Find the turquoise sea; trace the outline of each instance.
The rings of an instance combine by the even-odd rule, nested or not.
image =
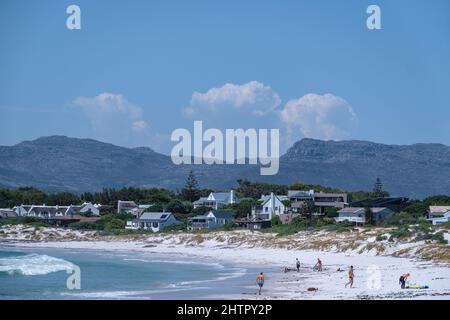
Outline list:
[[[69,249],[20,248],[16,247],[0,246],[0,300],[13,299],[202,299],[219,298],[224,295],[245,294],[252,294],[256,293],[255,278],[258,272],[263,271],[254,266],[249,268],[205,259],[182,257],[176,255],[121,251],[77,250]],[[67,289],[67,280],[73,271],[75,265],[80,268],[80,289]]]

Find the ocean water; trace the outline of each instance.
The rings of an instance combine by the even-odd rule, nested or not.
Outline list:
[[[13,299],[199,299],[217,298],[221,296],[255,292],[254,284],[255,275],[260,271],[253,267],[248,268],[215,261],[201,260],[173,255],[133,252],[88,250],[0,247],[0,300]],[[66,283],[72,272],[74,264],[80,268],[80,289],[69,289]]]

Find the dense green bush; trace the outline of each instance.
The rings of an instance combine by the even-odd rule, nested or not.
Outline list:
[[[392,231],[391,236],[389,240],[391,241],[394,239],[402,239],[407,238],[412,236],[412,232],[406,227],[402,226],[404,227],[398,227],[396,230]]]
[[[39,218],[31,217],[21,217],[17,218],[12,218],[0,219],[0,225],[15,225],[22,224],[37,227],[50,227],[51,225],[44,220]]]
[[[181,224],[174,224],[167,227],[162,230],[162,232],[168,232],[181,231],[185,231],[187,227],[188,226],[184,223],[179,223]]]
[[[386,224],[389,225],[393,226],[404,225],[408,225],[417,223],[417,218],[410,214],[410,213],[405,212],[401,212],[399,213],[395,213],[388,219]]]
[[[82,230],[100,230],[101,226],[98,224],[94,222],[77,222],[69,225],[69,226],[71,229]]]
[[[282,223],[279,217],[280,216],[276,216],[276,215],[272,217],[271,221],[271,225],[274,226],[281,225]]]

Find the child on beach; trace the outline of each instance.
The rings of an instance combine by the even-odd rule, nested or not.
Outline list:
[[[349,284],[351,289],[353,285],[354,273],[353,266],[350,266],[350,268],[348,272],[349,282],[345,284],[345,287],[346,289]]]
[[[297,272],[299,272],[300,266],[300,260],[299,262],[298,258],[296,258],[296,264]]]
[[[261,290],[264,284],[264,276],[262,271],[258,276],[257,275],[256,281],[259,287],[259,295],[261,295]]]

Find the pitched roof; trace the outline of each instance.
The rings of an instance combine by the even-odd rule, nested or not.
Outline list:
[[[261,204],[262,205],[266,204],[271,199],[271,195],[264,195],[258,200],[261,201],[262,201]],[[277,198],[281,203],[284,200],[288,200],[288,197],[284,195],[274,195],[274,198]]]
[[[29,212],[34,211],[38,211],[57,212],[67,212],[70,207],[71,209],[71,206],[51,206],[41,205],[43,206],[38,205],[34,205],[30,208]]]
[[[340,213],[356,213],[362,211],[360,210],[365,211],[365,208],[363,207],[347,207],[337,211]],[[371,208],[370,208],[373,213],[377,213],[384,210],[388,209],[389,211],[389,208],[383,207],[373,207]]]
[[[172,213],[168,212],[146,212],[141,215],[140,220],[159,220],[157,221],[163,220],[167,220]]]
[[[430,206],[429,209],[430,213],[445,213],[450,210],[450,206]]]
[[[229,202],[230,194],[229,192],[216,192],[212,194],[216,200],[216,201],[223,202]]]
[[[230,219],[234,218],[233,214],[229,212],[225,211],[211,211],[216,218],[223,219]]]
[[[307,191],[303,190],[288,190],[288,197],[310,197],[314,196],[314,191],[312,190]]]
[[[340,213],[353,213],[353,214],[362,211],[360,210],[364,210],[364,208],[360,207],[347,207],[345,208],[344,208],[338,211]]]
[[[221,203],[228,203],[230,202],[230,198],[231,192],[211,192],[211,194],[207,197],[203,197],[193,202],[195,203],[199,203],[207,201],[215,201]],[[234,197],[234,201],[238,203],[238,199],[235,194]],[[208,200],[208,199],[211,195],[214,199],[215,200]]]

